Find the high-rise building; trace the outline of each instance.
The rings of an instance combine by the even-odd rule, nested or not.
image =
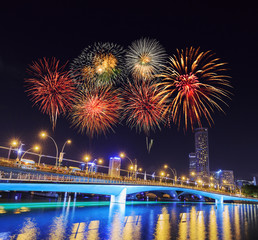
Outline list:
[[[207,177],[209,177],[209,155],[208,136],[208,128],[199,128],[195,129],[195,144],[196,164],[196,172],[198,176],[206,178]]]
[[[196,171],[197,171],[196,167],[197,163],[196,154],[194,153],[190,153],[189,156],[189,172],[190,180],[193,181],[195,179],[196,175]]]
[[[121,158],[119,157],[110,157],[109,164],[109,172],[108,174],[112,177],[120,177],[120,172],[121,162]]]

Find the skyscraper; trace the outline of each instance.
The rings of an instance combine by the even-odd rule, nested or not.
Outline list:
[[[197,164],[196,154],[194,153],[190,153],[189,156],[189,173],[190,179],[192,182],[195,178],[197,170],[196,168]]]
[[[209,155],[208,136],[208,129],[206,128],[199,128],[195,129],[195,153],[191,153],[189,156],[189,160],[190,168],[195,168],[196,177],[200,177],[205,178],[209,177]]]

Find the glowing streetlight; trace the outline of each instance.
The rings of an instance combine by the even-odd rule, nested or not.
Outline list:
[[[39,151],[40,150],[40,146],[38,145],[36,145],[26,151],[24,153],[21,157],[21,160],[24,158],[25,154],[29,152],[30,150]]]
[[[170,169],[170,170],[172,173],[174,177],[174,180],[176,183],[177,179],[177,172],[175,168],[171,169],[173,168],[170,168],[166,163],[164,166],[165,169]]]
[[[8,154],[8,161],[10,159],[10,155],[12,148],[17,147],[19,143],[19,141],[15,139],[13,139],[10,144],[10,146]]]
[[[49,138],[52,140],[55,146],[56,150],[56,162],[55,166],[57,167],[58,157],[58,147],[55,141],[52,137],[47,134],[47,132],[43,131],[39,133],[40,137],[44,139],[48,137]]]
[[[127,158],[130,162],[133,167],[132,171],[133,169],[135,174],[135,179],[137,176],[137,159],[135,159],[135,164],[133,164],[133,161],[123,152],[122,152],[119,154],[120,158]]]
[[[191,176],[195,176],[197,174],[195,172],[191,172]]]
[[[67,144],[71,144],[72,142],[69,138],[64,144],[60,153],[59,158],[59,168],[63,160],[64,153],[64,149],[66,145]]]
[[[90,161],[91,157],[89,154],[86,154],[85,156],[84,154],[83,161],[87,162],[86,163],[86,174],[88,171],[88,162]]]
[[[91,163],[90,171],[93,171],[93,167],[95,166],[95,162],[99,163],[97,164],[102,164],[103,163],[103,159],[99,158],[101,159],[94,159],[94,161],[89,163],[90,165]]]

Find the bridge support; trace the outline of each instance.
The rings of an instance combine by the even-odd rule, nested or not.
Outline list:
[[[219,199],[215,199],[215,203],[216,205],[219,204],[223,204],[223,197],[222,195]]]
[[[126,195],[127,189],[125,188],[117,195],[111,195],[110,202],[113,203],[118,203],[125,204],[126,202]]]

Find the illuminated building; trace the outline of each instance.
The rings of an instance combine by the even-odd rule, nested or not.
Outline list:
[[[194,153],[190,153],[189,156],[189,173],[190,179],[192,182],[195,178],[195,174],[197,169],[196,168],[197,163],[196,154]]]
[[[195,129],[195,152],[189,154],[189,167],[190,177],[192,172],[195,172],[195,176],[208,179],[210,173],[209,168],[209,156],[208,135],[208,129],[206,128],[199,128]]]
[[[108,174],[112,177],[120,177],[120,172],[121,162],[121,158],[119,157],[111,157],[109,161],[109,172]]]
[[[210,174],[210,178],[211,176],[214,180],[214,183],[217,184],[219,184],[220,187],[224,187],[230,190],[235,189],[234,174],[232,170],[220,170],[218,171],[211,171]]]
[[[196,164],[196,171],[198,176],[204,177],[208,177],[209,175],[209,155],[208,136],[208,129],[206,128],[198,128],[196,129],[195,130],[195,144]]]

